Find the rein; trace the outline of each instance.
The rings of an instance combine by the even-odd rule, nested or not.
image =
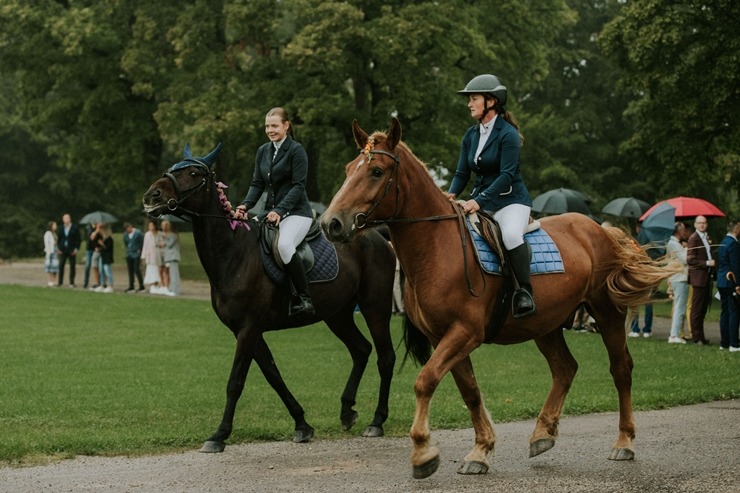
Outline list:
[[[356,228],[361,229],[368,225],[393,224],[408,223],[457,219],[463,253],[465,275],[469,293],[476,298],[480,296],[473,288],[469,270],[467,240],[464,213],[461,206],[455,202],[451,202],[455,214],[439,215],[416,218],[396,218],[399,205],[400,185],[396,182],[396,202],[393,214],[389,219],[368,220],[369,216],[387,195],[393,183],[393,176],[398,183],[398,170],[400,158],[396,155],[384,150],[374,150],[374,140],[369,139],[363,151],[369,164],[374,154],[384,155],[392,159],[394,163],[394,168],[379,199],[373,203],[367,212],[356,214],[353,221]],[[479,269],[483,283],[483,291],[486,286],[486,280],[481,266]]]

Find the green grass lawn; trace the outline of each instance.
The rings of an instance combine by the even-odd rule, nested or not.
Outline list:
[[[3,339],[0,361],[0,461],[6,464],[31,464],[83,454],[100,455],[147,454],[197,448],[215,431],[221,417],[234,346],[232,334],[216,319],[209,302],[122,294],[104,295],[84,291],[8,286],[0,286],[3,308],[0,315]],[[265,334],[288,386],[305,409],[307,419],[316,429],[317,438],[338,438],[359,435],[373,414],[378,382],[373,354],[358,396],[359,423],[347,434],[339,426],[339,399],[350,364],[348,352],[322,323],[302,329]],[[635,361],[633,398],[636,409],[643,410],[740,397],[740,357],[709,347],[668,345],[664,341],[642,340],[629,346]],[[487,404],[495,423],[535,417],[549,390],[550,378],[546,363],[532,342],[513,346],[483,346],[473,353],[474,366]],[[565,415],[617,410],[617,398],[608,369],[607,355],[598,335],[567,332],[566,338],[581,367],[566,402]],[[228,443],[261,440],[290,440],[293,422],[255,364],[248,377],[245,392],[237,408],[234,433]],[[414,412],[413,382],[419,369],[409,364],[394,377],[387,436],[407,435]],[[468,414],[450,376],[443,380],[432,403],[431,424],[434,428],[470,428]],[[393,342],[401,341],[400,318],[393,318]]]

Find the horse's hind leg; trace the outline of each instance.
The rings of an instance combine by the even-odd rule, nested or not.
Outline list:
[[[268,383],[277,393],[289,412],[295,423],[293,442],[298,443],[306,443],[314,436],[314,428],[307,423],[304,416],[304,411],[287,387],[279,371],[266,341],[261,337],[255,349],[254,358]]]
[[[331,330],[342,342],[347,348],[352,359],[352,369],[341,397],[341,408],[340,417],[343,431],[349,431],[359,418],[357,412],[353,409],[356,402],[356,395],[372,349],[372,345],[364,336],[354,322],[354,301],[351,306],[341,309],[339,314],[325,321]]]
[[[631,393],[633,361],[627,346],[624,327],[625,315],[615,307],[593,314],[609,356],[610,364],[610,370],[619,398],[619,433],[610,455],[609,460],[634,460],[634,452],[633,443],[636,429],[632,406]]]
[[[535,340],[536,345],[547,361],[552,375],[552,386],[548,396],[539,414],[536,425],[530,440],[530,449],[529,456],[533,457],[541,454],[551,449],[555,444],[555,440],[558,434],[558,425],[566,397],[578,368],[577,362],[572,355],[564,339],[563,332],[560,327]]]

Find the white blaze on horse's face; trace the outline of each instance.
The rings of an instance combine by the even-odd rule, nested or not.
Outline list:
[[[360,167],[366,164],[365,160],[364,158],[360,158],[360,159],[356,166],[356,170],[359,170]]]

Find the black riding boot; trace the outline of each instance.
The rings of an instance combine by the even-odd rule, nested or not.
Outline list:
[[[517,280],[521,289],[514,292],[512,303],[512,315],[516,319],[537,313],[533,297],[533,292],[530,280],[530,264],[531,252],[528,244],[526,242],[521,245],[509,251],[509,256],[511,268],[514,276]]]
[[[295,253],[290,262],[285,265],[285,269],[293,284],[297,293],[297,301],[291,301],[290,310],[290,315],[306,314],[311,315],[315,313],[314,307],[308,291],[308,283],[304,269],[301,260]]]

